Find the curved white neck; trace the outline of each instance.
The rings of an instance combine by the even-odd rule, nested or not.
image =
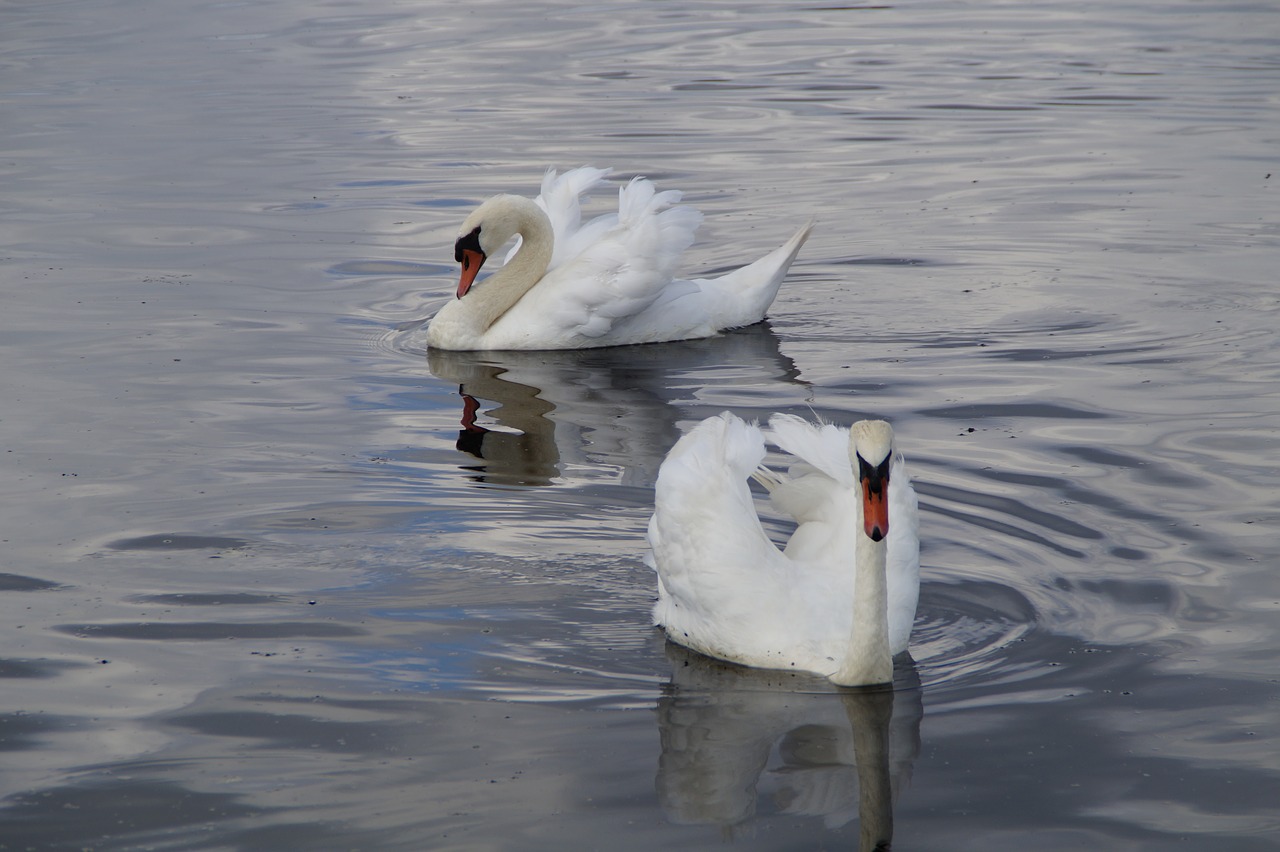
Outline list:
[[[498,247],[517,234],[522,238],[521,246],[508,263],[472,289],[463,297],[479,331],[487,330],[522,298],[545,275],[552,256],[554,240],[552,226],[546,214],[531,200],[509,196],[499,219],[492,226],[500,237]]]
[[[889,645],[887,586],[887,538],[875,543],[863,532],[862,500],[860,493],[857,500],[856,527],[858,536],[855,559],[855,594],[853,604],[853,619],[848,648],[844,662],[831,679],[836,684],[849,686],[891,683],[893,678],[893,663]]]

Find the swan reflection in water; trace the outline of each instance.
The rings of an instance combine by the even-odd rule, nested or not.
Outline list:
[[[656,781],[658,797],[667,818],[676,823],[716,825],[728,830],[747,825],[756,815],[759,801],[768,796],[772,810],[790,815],[821,817],[827,828],[836,829],[858,818],[861,851],[888,849],[893,835],[893,804],[907,784],[920,749],[919,725],[923,716],[922,693],[913,663],[897,666],[894,688],[833,689],[820,678],[727,665],[667,642],[666,651],[675,671],[657,705],[662,750]]]
[[[431,349],[426,354],[429,369],[436,377],[458,383],[462,403],[457,448],[481,461],[465,467],[485,482],[549,486],[573,466],[611,467],[621,472],[621,485],[651,486],[663,457],[681,434],[677,422],[691,416],[687,409],[702,407],[697,397],[706,389],[722,399],[715,412],[734,404],[733,393],[805,399],[809,390],[791,359],[781,353],[778,338],[765,322],[708,339],[602,349],[538,352],[453,352]],[[497,403],[485,411],[483,402]],[[493,424],[481,425],[482,416]]]

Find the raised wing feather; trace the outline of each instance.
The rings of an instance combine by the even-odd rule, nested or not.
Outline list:
[[[684,251],[691,245],[702,215],[692,208],[677,205],[681,193],[674,191],[656,192],[651,182],[637,177],[620,191],[616,223],[606,217],[587,223],[571,241],[573,248],[584,245],[580,252],[549,272],[522,300],[522,305],[552,319],[565,335],[575,334],[593,338],[609,334],[617,324],[648,309],[672,283],[675,267]]]
[[[661,592],[654,612],[655,622],[680,631],[697,627],[710,631],[699,644],[713,647],[725,638],[716,635],[736,622],[733,614],[720,609],[714,612],[702,610],[707,602],[744,608],[743,616],[752,616],[751,592],[760,591],[759,606],[766,609],[778,603],[768,599],[777,592],[784,560],[763,531],[746,481],[765,455],[764,440],[759,429],[729,414],[706,419],[678,441],[664,461],[655,491],[656,510],[649,528],[649,542],[657,558]]]
[[[770,440],[782,449],[802,460],[843,487],[853,488],[854,478],[849,455],[849,429],[829,424],[812,424],[794,415],[776,414],[770,418]],[[793,469],[793,474],[800,475],[801,471]]]
[[[544,175],[540,195],[533,200],[548,216],[554,233],[553,252],[549,267],[553,269],[579,254],[592,238],[581,226],[581,198],[611,174],[613,169],[583,166],[560,174],[553,168],[549,168]],[[611,214],[589,222],[590,229],[598,230],[616,223],[617,217]],[[520,247],[522,241],[518,238],[503,262],[509,262]]]

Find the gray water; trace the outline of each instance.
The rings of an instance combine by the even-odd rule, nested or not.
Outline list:
[[[894,6],[739,3],[142,2],[62,0],[0,7],[1,400],[0,849],[866,849],[892,834],[896,850],[1280,849],[1280,372],[1276,268],[1280,268],[1280,6],[1264,2],[913,3]],[[668,647],[647,621],[655,581],[641,559],[656,467],[682,428],[726,408],[753,419],[784,410],[845,423],[868,414],[892,419],[922,495],[923,590],[911,651],[892,693],[839,692],[824,683],[718,666]],[[651,177],[707,214],[686,272],[724,271],[770,250],[812,216],[819,222],[766,324],[707,341],[583,353],[439,355],[421,350],[415,330],[455,288],[452,237],[469,208],[499,190],[534,195],[543,169],[585,164]]]

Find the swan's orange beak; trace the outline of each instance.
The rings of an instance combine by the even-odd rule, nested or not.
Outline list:
[[[879,542],[887,536],[889,528],[889,516],[887,500],[888,477],[872,476],[862,476],[863,521],[865,534],[874,542]]]
[[[460,299],[468,292],[486,259],[485,254],[481,251],[469,249],[463,249],[458,252],[461,265],[461,273],[456,296]]]

